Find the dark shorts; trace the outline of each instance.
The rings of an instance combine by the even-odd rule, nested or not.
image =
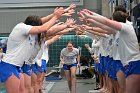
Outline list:
[[[66,65],[68,64],[63,64],[63,69],[66,70],[70,70],[70,68],[74,66],[77,67],[77,63],[73,63],[75,64]]]

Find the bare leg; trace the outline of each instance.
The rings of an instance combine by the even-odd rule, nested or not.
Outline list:
[[[119,93],[119,86],[118,81],[115,81],[115,93]]]
[[[38,93],[37,88],[38,87],[37,84],[37,75],[33,73],[31,73],[31,90],[32,92],[30,93]]]
[[[101,90],[100,88],[101,91],[103,87],[103,77],[100,73],[99,75],[100,81],[100,86]]]
[[[108,78],[109,82],[108,80],[109,84],[109,93],[113,93],[113,86],[112,85],[113,83],[111,78]]]
[[[123,71],[119,70],[116,75],[117,77],[118,82],[119,86],[118,93],[125,93],[125,85],[126,87],[125,83],[126,85],[125,78],[125,73],[124,75]]]
[[[26,74],[24,74],[24,78],[25,86],[25,93],[31,93],[31,76],[29,76]]]
[[[38,71],[37,80],[37,87],[38,85],[37,89],[38,93],[41,88],[42,80],[43,73],[42,73]]]
[[[107,77],[106,79],[107,75],[105,72],[103,79],[103,90],[104,88],[103,92],[106,92],[107,90]]]
[[[71,66],[71,80],[72,88],[71,86],[72,92],[72,93],[76,93],[76,75],[75,77],[77,67],[73,66],[72,68]]]
[[[109,82],[108,76],[109,75],[105,74],[106,78],[106,90],[103,92],[108,93],[109,89],[109,84],[108,80]]]
[[[140,75],[136,75],[132,74],[133,75],[129,75],[126,79],[126,86],[127,84],[126,89],[126,93],[140,93],[140,84],[139,86],[140,82]]]
[[[20,73],[20,82],[19,93],[25,93],[25,88],[24,77],[23,73]]]
[[[113,80],[113,87],[114,93],[118,93],[117,87],[118,85],[117,86],[117,81],[115,80]]]
[[[13,74],[6,80],[5,85],[6,89],[6,93],[20,93],[19,90],[20,83],[20,79],[19,79],[14,75]]]
[[[40,90],[41,89],[42,89],[44,79],[45,75],[45,72],[43,72],[41,78]]]
[[[71,81],[71,77],[70,70],[64,70],[66,77],[66,78],[68,82],[69,91],[71,92],[71,84],[72,86]]]
[[[104,91],[105,90],[104,86],[105,87],[104,85],[105,81],[105,76],[103,75],[101,75],[101,87],[100,91]]]

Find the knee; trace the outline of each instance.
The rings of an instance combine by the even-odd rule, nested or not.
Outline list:
[[[71,75],[71,79],[76,79],[76,76],[75,75]]]

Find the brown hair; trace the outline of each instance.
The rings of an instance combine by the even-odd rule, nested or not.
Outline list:
[[[26,25],[37,26],[43,25],[42,24],[42,22],[40,17],[38,16],[32,15],[34,16],[30,15],[32,16],[28,16],[24,22]],[[38,36],[38,44],[41,45],[41,33],[39,33]]]
[[[28,25],[37,26],[42,25],[42,22],[40,17],[38,16],[28,16],[24,22],[27,26]]]
[[[113,20],[120,22],[126,23],[126,20],[128,16],[128,14],[121,11],[117,11],[113,13]]]
[[[74,45],[72,41],[68,41],[67,44],[67,46],[70,42],[70,44]]]
[[[123,11],[121,12],[127,13],[126,9],[123,5],[119,5],[114,8],[114,12],[119,11]]]

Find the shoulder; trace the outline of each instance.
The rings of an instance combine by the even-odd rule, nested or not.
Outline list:
[[[134,31],[133,25],[129,23],[121,23],[122,27],[120,32],[126,32],[127,33],[132,31],[133,29]]]
[[[66,50],[66,48],[64,48],[60,51],[63,52],[67,51]]]
[[[77,48],[73,48],[74,51],[78,52],[79,50]]]
[[[22,28],[29,27],[33,27],[31,25],[27,25],[24,23],[19,23],[14,27],[17,28]]]
[[[33,26],[29,25],[27,25],[24,23],[20,23],[18,24],[13,28],[16,30],[22,30],[22,33],[28,34],[31,29]]]

